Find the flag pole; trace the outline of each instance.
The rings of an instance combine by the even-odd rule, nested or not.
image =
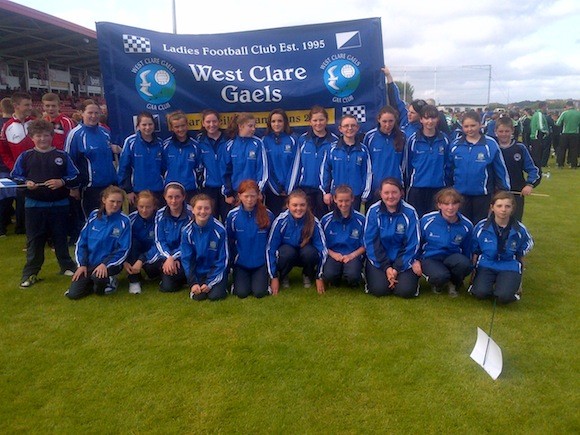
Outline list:
[[[172,14],[173,30],[173,34],[177,34],[176,14],[176,5],[175,0],[172,0]]]

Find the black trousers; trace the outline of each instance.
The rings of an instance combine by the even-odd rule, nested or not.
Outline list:
[[[407,196],[407,200],[415,209],[419,218],[421,218],[423,215],[436,209],[436,206],[434,202],[434,195],[442,188],[425,188],[411,187],[408,191]]]
[[[383,296],[391,295],[391,294],[405,298],[411,298],[419,295],[418,287],[419,277],[410,269],[398,273],[397,279],[398,281],[394,288],[389,288],[389,283],[386,276],[386,273],[382,270],[373,266],[368,260],[366,266],[366,271],[367,289],[368,293],[378,297]],[[395,266],[400,265],[401,261],[397,259]]]
[[[349,287],[355,287],[360,285],[362,281],[363,258],[360,256],[346,263],[339,262],[328,256],[323,268],[323,279],[333,285],[338,286],[343,278]]]
[[[257,268],[246,268],[237,264],[233,268],[233,285],[232,292],[240,298],[245,298],[252,294],[257,298],[261,298],[269,294],[269,278],[266,264]]]
[[[30,275],[39,274],[45,258],[44,251],[49,236],[52,240],[58,262],[60,267],[61,273],[67,270],[76,271],[76,266],[71,257],[68,249],[67,232],[68,206],[60,206],[56,207],[27,207],[25,212],[27,241],[26,262],[22,272],[22,281],[26,280]]]
[[[462,205],[460,210],[462,214],[472,221],[474,225],[483,219],[487,218],[490,208],[491,194],[486,195],[464,195],[464,201]]]
[[[482,267],[477,269],[471,292],[477,299],[485,299],[493,297],[497,297],[497,301],[501,303],[509,303],[517,300],[515,295],[519,288],[521,283],[522,277],[521,273],[510,271],[497,271]]]
[[[423,273],[427,278],[428,282],[436,287],[440,287],[450,282],[458,287],[462,284],[464,279],[471,271],[471,262],[465,255],[457,253],[444,257],[434,257],[421,260],[421,265]]]
[[[562,133],[560,137],[560,144],[557,153],[557,164],[559,167],[563,167],[565,163],[566,159],[566,152],[568,155],[568,162],[572,168],[576,168],[578,165],[578,157],[580,145],[580,134],[576,133]]]
[[[224,299],[227,297],[227,283],[228,279],[226,274],[222,280],[213,286],[209,292],[205,293],[201,293],[196,295],[192,295],[191,298],[195,300],[200,301],[208,299],[208,300],[213,301]],[[202,277],[202,281],[206,279],[206,277]]]
[[[220,219],[222,223],[225,223],[227,215],[232,208],[232,206],[226,203],[224,197],[221,192],[221,187],[204,187],[201,192],[210,196],[213,200],[213,215],[216,219]]]
[[[280,279],[284,279],[295,266],[303,268],[303,275],[307,276],[313,282],[316,278],[316,270],[319,259],[319,255],[316,249],[310,244],[307,245],[301,248],[297,248],[284,244],[278,248],[278,258],[277,267]]]
[[[88,267],[87,276],[83,277],[76,281],[72,281],[70,286],[66,294],[68,298],[73,300],[80,299],[94,293],[98,295],[104,295],[105,288],[109,282],[109,277],[114,276],[120,273],[122,269],[121,265],[116,266],[107,267],[108,277],[104,278],[97,278],[93,273],[95,267],[89,268]]]

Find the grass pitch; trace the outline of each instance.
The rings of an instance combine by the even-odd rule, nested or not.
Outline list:
[[[69,279],[59,275],[54,255],[48,250],[41,282],[24,291],[18,288],[24,257],[24,236],[11,236],[0,241],[0,432],[73,433],[217,432],[234,433],[579,433],[579,410],[578,286],[578,216],[580,172],[571,170],[553,171],[536,191],[551,196],[527,198],[524,222],[535,238],[535,248],[527,258],[522,302],[497,308],[493,337],[503,350],[504,371],[496,382],[468,357],[475,343],[477,326],[488,331],[493,303],[475,300],[464,293],[457,299],[431,294],[424,282],[421,296],[413,300],[371,297],[359,291],[333,287],[320,297],[314,289],[301,289],[298,273],[292,275],[293,286],[276,297],[242,300],[232,297],[217,303],[189,301],[185,291],[175,294],[160,294],[152,282],[146,284],[142,295],[129,295],[125,278],[116,295],[71,301],[62,296]]]

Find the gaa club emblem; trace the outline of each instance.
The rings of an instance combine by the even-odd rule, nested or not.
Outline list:
[[[359,86],[361,77],[359,68],[352,62],[346,59],[338,59],[328,64],[324,71],[324,81],[326,86],[330,93],[338,97],[347,97],[353,94]]]
[[[156,104],[162,104],[168,102],[174,95],[176,88],[176,81],[174,75],[169,69],[162,65],[156,64],[147,64],[138,71],[135,77],[135,86],[142,99],[149,103]]]

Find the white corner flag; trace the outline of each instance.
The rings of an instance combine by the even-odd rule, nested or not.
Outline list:
[[[477,330],[477,338],[476,343],[470,357],[476,362],[495,380],[498,378],[502,371],[503,365],[503,361],[501,349],[494,340],[478,327]]]

